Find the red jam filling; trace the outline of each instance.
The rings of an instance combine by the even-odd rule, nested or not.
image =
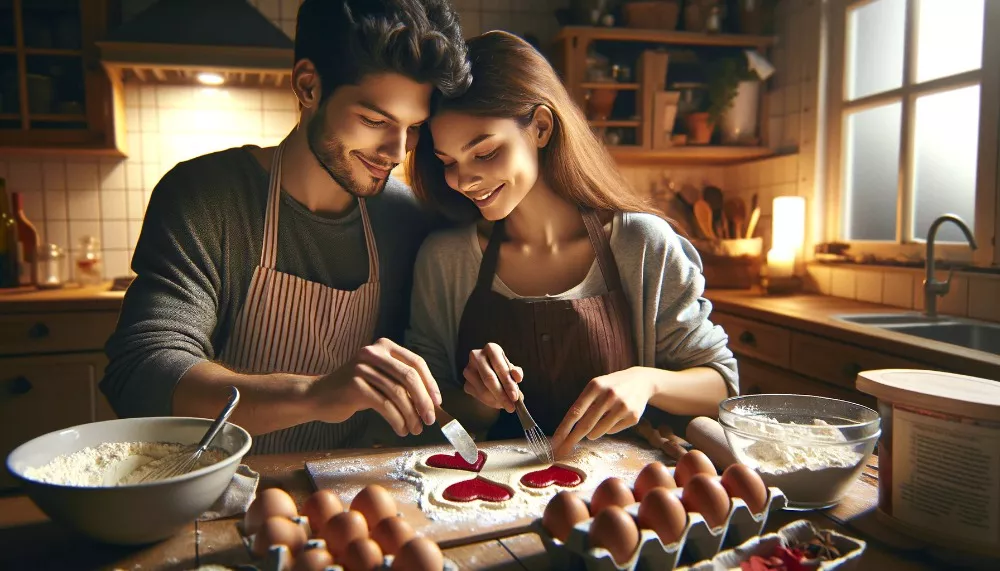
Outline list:
[[[436,454],[429,457],[426,461],[427,465],[438,468],[462,470],[479,473],[486,462],[486,455],[484,451],[479,451],[477,461],[473,464],[466,462],[457,452],[451,455],[445,454]]]
[[[531,472],[523,475],[520,481],[523,485],[533,488],[544,488],[553,485],[564,487],[574,487],[582,483],[583,479],[582,475],[577,471],[557,465],[554,465],[542,470]]]
[[[481,500],[491,502],[499,502],[506,501],[512,498],[512,493],[508,488],[478,477],[473,479],[457,482],[447,487],[442,494],[445,499],[456,502],[470,502],[476,500]]]

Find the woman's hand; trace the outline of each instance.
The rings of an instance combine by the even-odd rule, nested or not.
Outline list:
[[[575,445],[585,437],[593,440],[605,435],[619,432],[637,424],[654,392],[654,386],[649,377],[643,374],[643,367],[635,367],[595,378],[591,380],[571,407],[553,435],[552,444],[557,458],[572,450]]]
[[[465,380],[464,391],[482,403],[494,409],[503,409],[509,412],[514,412],[514,403],[521,397],[518,385],[523,379],[523,369],[512,365],[499,345],[488,342],[484,348],[470,351],[469,362],[463,372]]]

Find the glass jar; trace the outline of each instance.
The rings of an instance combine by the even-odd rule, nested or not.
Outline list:
[[[76,267],[76,280],[81,286],[96,285],[100,284],[103,280],[101,262],[101,257],[98,239],[91,236],[86,236],[80,240],[80,249],[77,254],[75,263]]]
[[[56,244],[45,244],[39,248],[38,255],[38,267],[37,286],[41,289],[55,289],[63,287],[66,280],[65,271],[65,254],[61,247]]]

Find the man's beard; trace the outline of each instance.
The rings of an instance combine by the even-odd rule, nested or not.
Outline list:
[[[370,197],[378,194],[385,188],[388,178],[376,180],[370,175],[366,176],[364,181],[355,180],[351,175],[351,168],[350,157],[346,151],[345,146],[339,138],[329,136],[324,132],[325,120],[325,107],[321,107],[320,112],[311,119],[307,127],[307,145],[319,163],[332,179],[347,192],[356,197]]]

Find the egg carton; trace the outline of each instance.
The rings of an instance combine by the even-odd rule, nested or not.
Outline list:
[[[594,519],[593,517],[578,523],[572,528],[565,542],[551,536],[542,524],[541,518],[535,520],[531,526],[540,538],[555,568],[576,568],[583,564],[588,571],[617,571],[650,570],[667,571],[675,569],[685,561],[696,562],[712,558],[725,547],[737,546],[761,533],[765,525],[769,512],[784,509],[787,505],[787,499],[779,488],[769,487],[767,504],[759,514],[752,513],[745,501],[739,498],[731,498],[731,506],[724,523],[713,529],[698,512],[687,512],[687,524],[679,539],[672,544],[664,545],[656,533],[647,529],[641,529],[639,546],[628,561],[619,564],[614,561],[606,548],[590,546],[589,531]],[[634,503],[624,508],[634,519],[638,518],[639,503]],[[677,488],[670,490],[679,500],[684,489]]]
[[[739,570],[741,562],[747,561],[754,555],[765,556],[771,553],[779,545],[786,547],[807,541],[813,537],[815,528],[810,521],[804,519],[792,522],[784,526],[776,532],[753,538],[734,548],[721,552],[710,560],[699,562],[683,571],[724,571]],[[841,554],[839,558],[822,562],[816,569],[820,571],[848,571],[856,567],[867,545],[865,541],[847,536],[831,530],[823,530],[829,534],[833,544]]]
[[[291,571],[293,566],[293,555],[291,549],[285,545],[270,545],[266,557],[262,560],[256,560],[250,565],[242,565],[236,568],[240,571]],[[303,547],[303,551],[318,548],[327,549],[325,539],[309,539]],[[242,522],[239,526],[241,537],[248,552],[252,554],[252,549],[256,534],[247,535],[243,533]],[[291,519],[304,530],[308,538],[312,536],[311,529],[307,518],[299,516]],[[385,555],[379,571],[391,571],[394,555]],[[445,556],[442,571],[459,571],[458,565]],[[336,564],[325,567],[322,571],[346,571],[342,566]]]

